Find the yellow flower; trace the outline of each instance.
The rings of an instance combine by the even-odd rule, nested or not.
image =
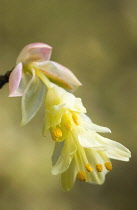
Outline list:
[[[65,139],[69,132],[73,127],[73,123],[75,120],[75,124],[79,124],[78,119],[79,121],[79,115],[80,113],[84,113],[87,111],[86,110],[82,103],[80,98],[77,98],[72,94],[66,91],[62,88],[61,88],[56,85],[52,84],[49,89],[46,96],[46,115],[44,133],[43,132],[44,136],[49,129],[50,129],[52,136],[56,136],[56,131],[59,131],[60,128],[60,136],[57,135],[58,137],[56,141],[61,141]]]
[[[43,98],[45,94],[45,87],[49,88],[48,89],[46,97],[46,112],[43,133],[44,137],[49,130],[52,138],[55,142],[55,146],[52,158],[53,167],[52,170],[52,174],[55,175],[61,174],[61,181],[64,191],[68,191],[72,188],[75,181],[77,179],[82,182],[101,184],[104,182],[106,173],[112,170],[112,165],[109,158],[125,161],[128,161],[131,155],[129,150],[121,144],[109,139],[105,138],[98,134],[99,132],[106,133],[111,132],[108,128],[96,125],[91,120],[86,114],[86,110],[82,103],[81,99],[76,97],[72,94],[63,89],[64,88],[68,90],[74,90],[82,84],[79,81],[71,71],[62,65],[49,60],[52,52],[52,47],[42,43],[34,43],[28,45],[22,50],[17,59],[16,66],[10,76],[9,81],[10,97],[22,96],[22,125],[26,125],[35,115],[41,106]]]
[[[51,134],[52,138],[56,143],[55,144],[54,152],[52,158],[53,163],[52,174],[55,175],[61,174],[61,181],[63,189],[66,191],[70,190],[72,188],[76,178],[81,181],[92,183],[101,184],[104,182],[106,173],[112,170],[112,165],[109,158],[125,161],[128,161],[131,155],[129,150],[121,144],[106,138],[105,138],[98,134],[99,131],[104,133],[111,132],[108,128],[96,125],[90,119],[86,114],[86,110],[82,103],[81,98],[76,98],[73,94],[69,93],[60,87],[52,84],[47,93],[46,100],[46,113],[44,131],[45,136],[48,130],[49,130]]]

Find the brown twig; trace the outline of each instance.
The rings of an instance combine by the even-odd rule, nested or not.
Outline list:
[[[3,75],[0,75],[0,90],[7,82],[8,84],[10,73],[11,75],[12,70],[8,71]]]

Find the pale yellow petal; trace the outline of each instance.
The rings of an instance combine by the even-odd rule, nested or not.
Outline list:
[[[71,190],[75,182],[77,173],[77,170],[74,159],[73,158],[69,167],[65,172],[61,174],[61,181],[62,187],[64,191],[67,191]]]

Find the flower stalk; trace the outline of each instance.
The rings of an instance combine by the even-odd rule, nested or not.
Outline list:
[[[0,89],[7,83],[9,82],[9,78],[12,71],[12,70],[8,71],[3,75],[0,75]]]

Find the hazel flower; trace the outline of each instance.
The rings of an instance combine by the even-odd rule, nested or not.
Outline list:
[[[57,175],[61,174],[61,181],[63,189],[66,191],[70,190],[73,186],[76,178],[83,182],[87,182],[92,183],[101,184],[105,181],[105,176],[108,172],[112,170],[112,166],[111,162],[109,158],[125,161],[128,161],[131,155],[129,150],[121,144],[109,139],[105,138],[98,134],[99,132],[106,133],[111,132],[108,128],[96,125],[90,119],[86,114],[86,110],[82,103],[81,98],[76,98],[73,94],[69,93],[60,87],[54,85],[47,91],[46,102],[46,115],[45,120],[44,135],[46,135],[47,131],[50,131],[52,138],[55,142],[55,146],[52,159],[53,164],[52,173],[53,175]]]
[[[16,66],[13,70],[10,76],[9,81],[10,97],[22,96],[22,125],[27,124],[34,116],[39,109],[43,99],[45,91],[45,86],[51,86],[49,80],[54,83],[58,84],[60,86],[69,90],[73,90],[80,86],[81,84],[75,76],[70,70],[58,63],[51,61],[50,60],[52,49],[52,47],[46,44],[40,43],[34,43],[30,44],[23,48],[18,57],[16,62]]]

